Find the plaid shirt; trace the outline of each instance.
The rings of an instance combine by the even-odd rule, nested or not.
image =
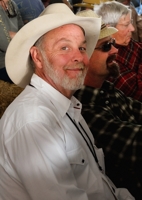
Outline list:
[[[83,105],[82,114],[86,121],[94,136],[97,146],[103,148],[105,154],[106,164],[106,171],[109,176],[114,182],[118,187],[127,187],[134,196],[137,197],[136,200],[142,200],[142,103],[136,100],[126,97],[122,92],[115,88],[113,84],[107,81],[105,81],[101,89],[95,89],[91,87],[85,86],[80,90],[75,93],[76,98],[78,98]]]
[[[132,38],[128,46],[123,46],[116,44],[116,48],[118,48],[118,54],[116,60],[118,63],[120,67],[120,76],[116,79],[109,79],[109,81],[113,82],[116,88],[117,88],[124,92],[126,96],[132,97],[137,100],[142,101],[142,43],[134,41]]]

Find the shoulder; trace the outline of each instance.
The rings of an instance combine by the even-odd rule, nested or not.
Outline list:
[[[49,116],[51,116],[52,120],[53,120],[55,109],[50,100],[45,98],[44,96],[40,94],[40,92],[35,90],[35,88],[29,87],[28,87],[20,93],[20,94],[9,106],[5,112],[4,115],[6,121],[9,120],[14,122],[15,123],[19,123],[19,126],[23,126],[25,124],[30,122],[41,121],[46,123],[50,118]]]

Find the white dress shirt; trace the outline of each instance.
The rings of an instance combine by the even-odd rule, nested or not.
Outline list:
[[[36,75],[34,74],[31,80],[31,86],[27,86],[25,89],[14,101],[7,109],[0,122],[0,200],[107,200],[124,199],[119,197],[119,190],[115,189],[115,194],[114,194],[107,177],[100,171],[96,162],[89,148],[94,142],[93,137],[81,114],[81,103],[74,97],[68,99],[50,85]],[[99,162],[104,172],[104,161],[102,149],[98,149],[94,146]],[[83,135],[82,137],[76,127],[75,123]],[[83,137],[84,136],[87,141],[88,147]],[[68,113],[69,117],[65,114]],[[85,135],[88,134],[89,138]],[[115,197],[116,193],[118,198]]]

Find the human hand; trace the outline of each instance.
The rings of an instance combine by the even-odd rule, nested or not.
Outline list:
[[[9,31],[9,35],[11,39],[15,36],[16,32]]]

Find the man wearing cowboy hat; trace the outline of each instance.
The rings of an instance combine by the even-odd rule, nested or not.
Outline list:
[[[41,15],[41,16],[25,25],[16,35],[10,44],[6,56],[6,67],[9,75],[15,84],[25,88],[24,90],[8,108],[1,119],[0,132],[0,199],[11,200],[48,200],[68,200],[72,199],[77,200],[109,200],[124,199],[123,193],[126,189],[117,189],[105,174],[104,161],[102,151],[95,146],[93,137],[87,125],[81,115],[81,104],[76,98],[72,96],[74,92],[82,86],[86,73],[89,60],[88,59],[87,52],[90,57],[98,38],[101,20],[100,18],[86,18],[75,16],[68,6],[64,4],[54,4],[47,7]],[[133,199],[129,193],[130,199]]]

